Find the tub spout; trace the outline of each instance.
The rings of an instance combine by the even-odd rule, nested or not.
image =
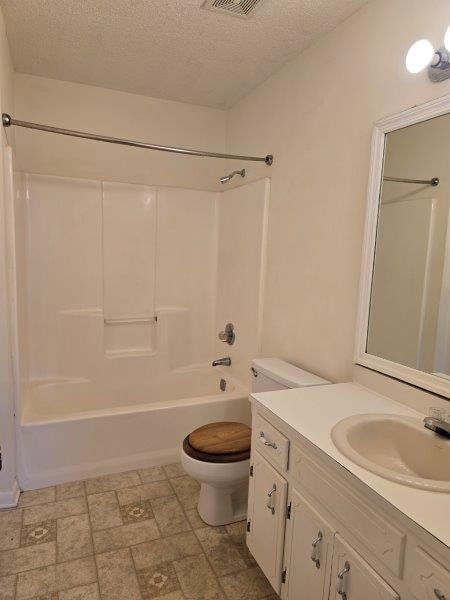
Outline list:
[[[231,366],[231,359],[230,357],[227,357],[223,358],[217,359],[212,362],[212,365],[213,367],[218,366]]]

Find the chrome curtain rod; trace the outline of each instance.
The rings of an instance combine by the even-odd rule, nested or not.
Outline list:
[[[386,176],[382,178],[386,181],[405,183],[420,184],[429,185],[434,187],[439,185],[440,181],[438,177],[435,177],[429,180],[413,179],[390,177]]]
[[[263,162],[269,166],[273,164],[273,155],[267,155],[264,157],[260,157],[219,153],[206,151],[160,145],[106,136],[84,132],[28,122],[14,119],[8,113],[2,113],[2,120],[3,128],[14,126],[59,134],[74,137],[128,146],[174,153],[188,155],[226,159],[231,159],[248,161]]]

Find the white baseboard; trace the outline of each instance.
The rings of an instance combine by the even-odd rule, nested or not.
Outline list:
[[[0,509],[7,508],[11,508],[17,506],[18,501],[20,493],[20,489],[16,480],[14,480],[13,488],[11,490],[0,492]]]
[[[44,471],[33,473],[25,473],[19,469],[18,476],[21,490],[31,490],[63,483],[82,480],[87,478],[110,474],[134,469],[161,465],[179,461],[181,456],[181,449],[177,447],[168,450],[149,452],[96,462],[85,463],[77,465],[73,465],[59,469]]]

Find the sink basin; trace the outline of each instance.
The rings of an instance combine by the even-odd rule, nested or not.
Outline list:
[[[421,420],[400,415],[364,414],[346,418],[336,424],[330,433],[334,444],[345,456],[360,466],[380,476],[397,482],[401,484],[439,492],[450,492],[450,441],[424,428]]]

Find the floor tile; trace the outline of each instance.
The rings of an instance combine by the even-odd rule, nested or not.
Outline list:
[[[20,543],[22,523],[22,510],[13,509],[0,512],[0,551],[4,550],[13,549],[19,547]]]
[[[15,596],[16,582],[17,575],[12,575],[10,576],[0,578],[0,600],[14,600]]]
[[[183,592],[188,600],[223,600],[224,597],[216,578],[204,555],[199,555],[194,557],[188,557],[173,563]]]
[[[36,523],[44,521],[62,518],[69,516],[82,514],[87,512],[87,507],[85,498],[74,498],[66,500],[62,500],[51,503],[34,506],[24,509],[24,516],[23,521],[24,525]]]
[[[200,485],[188,475],[183,476],[170,479],[172,485],[178,498],[185,509],[190,509],[197,506],[199,497]]]
[[[56,541],[56,520],[51,520],[49,521],[44,521],[40,523],[32,524],[23,526],[21,534],[21,539],[20,543],[21,547],[37,544],[47,543],[52,541]]]
[[[79,586],[66,591],[59,591],[59,600],[99,600],[99,594],[98,587],[97,583],[93,583],[88,585],[83,586]]]
[[[246,541],[246,521],[242,521],[227,525],[225,527],[234,544],[235,544],[241,556],[248,567],[256,566],[257,564],[255,560],[251,554],[247,546]]]
[[[94,530],[99,530],[122,525],[122,520],[117,499],[116,493],[112,491],[87,496],[88,498],[89,512],[93,531]]]
[[[167,478],[165,473],[162,467],[150,467],[146,468],[137,470],[142,483],[150,483],[159,481],[164,480]]]
[[[189,509],[185,509],[185,513],[188,519],[190,524],[193,529],[196,529],[209,526],[201,519],[201,518],[198,512],[197,508],[193,508]]]
[[[55,487],[47,487],[49,488],[36,489],[38,490],[25,491],[20,494],[18,504],[19,507],[27,507],[46,503],[55,501]]]
[[[258,566],[241,571],[237,573],[220,578],[220,582],[229,600],[258,600],[267,596],[272,596],[275,592]]]
[[[167,594],[175,592],[181,589],[173,564],[167,563],[151,568],[142,570],[137,572],[138,583],[144,600],[151,600]]]
[[[56,563],[56,542],[51,542],[46,544],[34,545],[7,551],[0,552],[0,577],[49,565]]]
[[[103,600],[141,600],[141,596],[136,574],[134,568],[129,549],[123,549],[116,551],[97,555],[96,557],[100,590],[101,596]]]
[[[141,484],[138,473],[135,471],[129,471],[127,472],[108,475],[86,480],[85,482],[87,494],[92,494],[110,491],[133,486]]]
[[[186,474],[180,463],[173,463],[162,466],[167,477],[170,478],[176,477],[183,476]]]
[[[190,530],[190,526],[188,521],[180,504],[175,496],[159,498],[151,501],[153,512],[162,536],[167,536]]]
[[[57,520],[57,558],[58,562],[73,560],[89,556],[93,553],[91,538],[89,515],[85,514],[65,518]]]
[[[202,553],[202,549],[196,537],[192,532],[188,532],[142,544],[134,546],[131,550],[134,563],[137,570],[147,569],[164,563],[171,562],[190,556],[194,556]]]
[[[86,494],[84,483],[83,481],[77,481],[73,482],[60,484],[56,486],[56,500],[63,500],[85,496]]]
[[[93,532],[93,540],[96,553],[101,553],[128,547],[145,542],[157,539],[160,535],[158,528],[154,519],[150,519],[142,522],[138,522]]]
[[[173,491],[168,481],[163,481],[159,482],[155,482],[118,490],[117,495],[120,505],[123,506],[165,496],[173,495]]]
[[[143,521],[154,517],[152,508],[149,500],[142,502],[138,502],[123,506],[120,506],[120,511],[123,523],[125,524],[129,523],[133,523],[138,521],[142,522]]]
[[[44,595],[66,590],[79,586],[96,582],[96,571],[94,559],[91,557],[54,565],[28,572],[19,574],[17,585],[17,600],[26,600]]]
[[[242,558],[237,548],[224,527],[207,527],[196,530],[196,535],[200,542],[216,575],[221,576],[233,573],[245,569],[247,565]]]

